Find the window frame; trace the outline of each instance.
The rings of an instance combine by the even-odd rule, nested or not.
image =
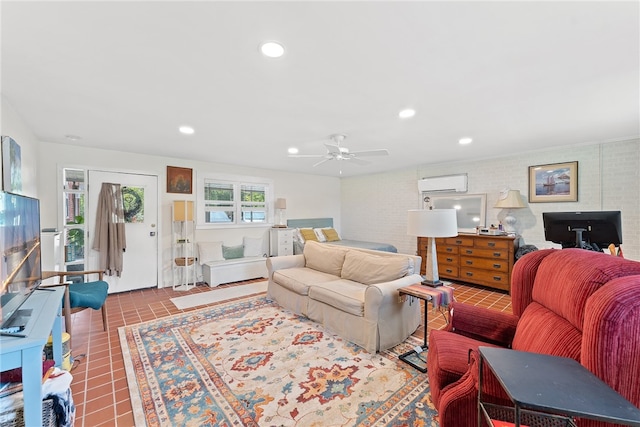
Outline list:
[[[196,229],[219,229],[257,227],[269,227],[273,226],[275,220],[274,209],[274,199],[273,180],[261,177],[236,175],[213,173],[198,173],[196,181],[197,208],[196,217]],[[205,221],[205,184],[210,182],[234,186],[233,187],[234,198],[233,205],[234,218],[231,222],[209,223]],[[243,206],[247,206],[241,201],[241,191],[243,186],[261,186],[265,188],[265,206],[266,218],[264,222],[248,223],[243,223],[242,218]],[[253,204],[254,202],[246,202]]]

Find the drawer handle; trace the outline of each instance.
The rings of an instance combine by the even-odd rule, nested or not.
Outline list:
[[[497,276],[495,276],[493,277],[494,281],[499,281],[497,282],[501,281],[501,277]]]
[[[469,260],[466,260],[466,264],[469,265],[473,265],[473,261]]]
[[[446,261],[449,262],[453,262],[453,258],[446,258]]]
[[[501,255],[501,253],[499,252],[495,252],[492,254],[496,257],[500,257]]]
[[[501,268],[501,264],[493,264],[493,267],[496,268]]]
[[[496,245],[496,243],[494,242],[488,242],[488,246],[491,247],[495,247]]]
[[[446,250],[448,252],[453,252],[453,248],[447,247]]]
[[[472,277],[473,275],[473,273],[471,272],[466,272],[466,274],[468,277]]]
[[[473,254],[473,250],[466,250],[466,253],[469,254]]]
[[[456,240],[456,244],[460,245],[461,243],[462,245],[462,240]]]
[[[446,269],[445,271],[448,273],[452,273],[454,271],[451,269]]]

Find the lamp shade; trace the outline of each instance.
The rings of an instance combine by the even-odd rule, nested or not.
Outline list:
[[[194,201],[182,201],[178,200],[173,202],[173,221],[193,221],[193,211]]]
[[[452,237],[458,235],[456,209],[434,209],[430,210],[408,210],[408,219],[407,234],[422,237]]]
[[[275,209],[286,209],[286,199],[284,198],[277,198],[275,202]]]
[[[522,200],[519,190],[508,190],[506,197],[499,199],[494,208],[504,208],[509,209],[524,208],[525,206]]]

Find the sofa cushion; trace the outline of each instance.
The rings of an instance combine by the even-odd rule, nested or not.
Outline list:
[[[199,242],[198,244],[199,261],[201,265],[210,262],[215,261],[219,261],[224,260],[222,248],[222,242],[216,241],[218,242]]]
[[[582,333],[568,321],[547,308],[534,301],[525,310],[518,323],[512,344],[512,348],[516,350],[539,353],[571,358],[580,361],[580,357],[582,338]]]
[[[273,275],[273,281],[285,288],[300,295],[308,295],[309,287],[316,284],[331,281],[335,281],[339,277],[304,267],[299,267],[295,268],[289,268],[275,271]]]
[[[345,257],[347,250],[343,248],[339,248],[335,246],[328,246],[324,244],[312,241],[307,241],[305,245],[303,253],[305,258],[305,265],[309,268],[340,277]]]
[[[364,316],[364,308],[365,294],[367,286],[360,283],[342,279],[334,281],[316,284],[309,289],[309,298],[324,303],[342,311],[360,317]]]
[[[341,273],[341,278],[369,285],[394,280],[406,276],[410,271],[412,267],[412,261],[409,257],[379,256],[358,251],[350,250],[346,254]]]
[[[249,237],[245,236],[243,239],[243,244],[244,248],[243,255],[246,257],[262,256],[266,256],[265,251],[264,245],[263,238]]]

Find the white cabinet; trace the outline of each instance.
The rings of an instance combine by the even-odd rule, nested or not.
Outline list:
[[[172,213],[172,233],[173,237],[172,246],[173,264],[172,262],[173,284],[173,290],[189,290],[196,285],[196,271],[194,239],[195,229],[195,223],[193,219],[193,201],[174,201]]]
[[[272,228],[270,234],[270,252],[271,256],[293,255],[293,229],[287,228]]]

